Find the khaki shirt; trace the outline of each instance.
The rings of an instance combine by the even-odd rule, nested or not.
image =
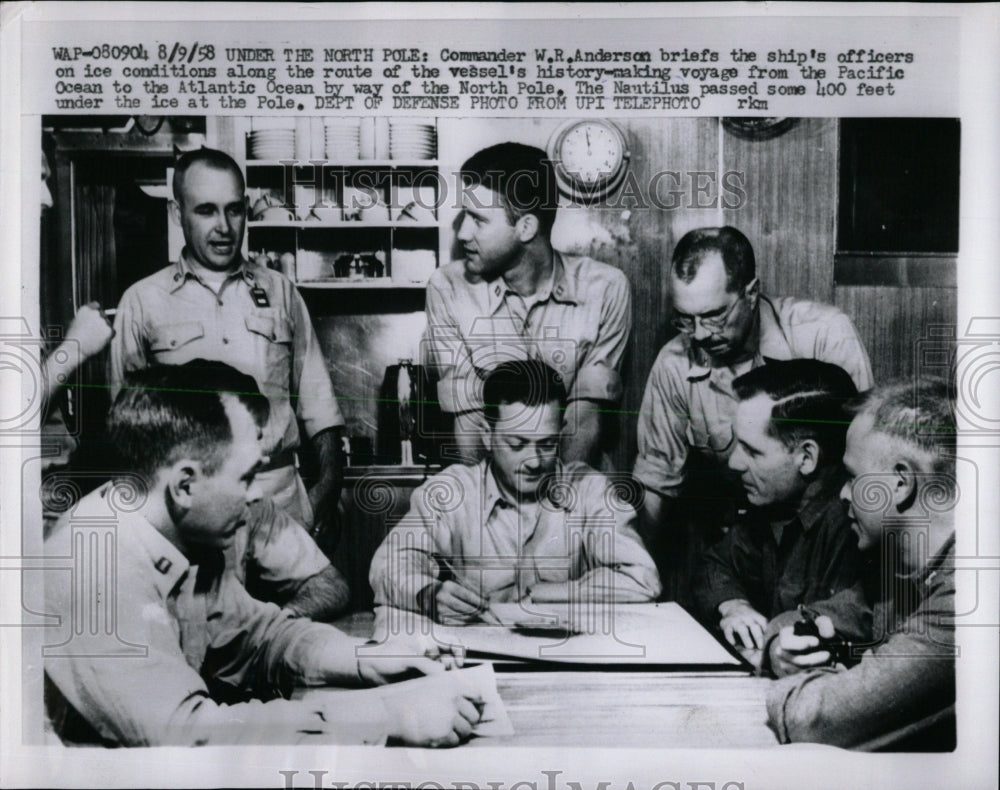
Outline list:
[[[299,446],[297,414],[310,437],[328,428],[344,424],[325,361],[304,301],[292,282],[277,272],[244,260],[223,284],[218,295],[196,275],[183,254],[180,261],[132,285],[122,297],[115,320],[109,377],[112,399],[117,395],[127,372],[159,364],[179,365],[197,358],[222,361],[253,377],[270,403],[271,415],[264,433],[265,446],[272,454]],[[255,302],[253,288],[263,292],[262,304]]]
[[[455,413],[482,410],[482,381],[487,372],[503,362],[530,358],[541,359],[562,375],[570,399],[617,401],[623,392],[619,369],[632,326],[631,288],[622,271],[585,257],[554,255],[553,277],[526,304],[499,278],[491,282],[467,280],[461,260],[435,271],[428,284],[426,303],[428,325],[423,344],[423,360],[437,372],[439,401],[444,412]]]
[[[454,464],[429,480],[412,494],[410,510],[386,538],[374,556],[369,575],[377,606],[383,604],[418,611],[417,593],[438,578],[439,570],[433,554],[448,556],[465,581],[494,601],[517,601],[530,597],[531,589],[540,585],[562,585],[575,601],[584,598],[598,602],[642,602],[655,599],[661,590],[657,570],[635,529],[636,511],[617,495],[609,479],[580,462],[562,465],[548,496],[533,504],[512,502],[502,494],[486,460],[474,466]]]
[[[709,360],[697,359],[686,334],[680,333],[664,346],[655,361],[647,381],[637,425],[638,453],[633,474],[647,488],[663,496],[676,497],[685,478],[684,467],[691,450],[713,457],[721,464],[728,458],[734,446],[733,422],[738,401],[731,385],[735,378],[772,360],[810,358],[838,365],[850,375],[859,391],[869,389],[873,383],[868,355],[849,318],[834,306],[789,298],[769,298],[761,296],[759,302],[759,330],[757,347],[752,355],[733,365],[711,366]]]
[[[295,687],[330,681],[358,684],[358,675],[335,678],[319,677],[318,667],[330,665],[323,657],[333,652],[349,654],[356,642],[334,628],[291,616],[276,606],[252,599],[217,552],[195,566],[110,485],[106,485],[83,498],[46,541],[45,611],[59,618],[43,649],[46,676],[61,697],[49,709],[61,709],[65,718],[52,722],[63,739],[131,746],[282,743],[381,743],[385,737],[385,711],[374,697],[370,708],[332,709],[333,705],[284,700],[222,704],[218,697],[271,699]],[[80,555],[89,544],[93,557]]]

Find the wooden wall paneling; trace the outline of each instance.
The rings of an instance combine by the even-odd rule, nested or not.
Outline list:
[[[743,231],[754,245],[759,275],[764,293],[806,298],[829,303],[834,299],[833,258],[836,243],[837,159],[837,121],[833,119],[804,118],[788,132],[771,140],[755,141],[744,140],[724,131],[722,142],[722,170],[743,172],[746,201],[740,208],[724,209],[725,222]]]
[[[906,288],[886,286],[837,286],[834,303],[851,318],[868,350],[876,383],[883,383],[894,378],[911,378],[918,370],[918,356],[920,340],[928,337],[934,325],[954,326],[957,314],[957,289],[936,287]]]
[[[622,124],[628,135],[631,154],[631,167],[642,203],[613,194],[605,203],[611,208],[594,207],[591,212],[610,232],[615,244],[591,244],[587,254],[623,269],[632,284],[634,317],[632,339],[623,369],[624,391],[615,433],[616,443],[609,453],[614,469],[631,470],[636,452],[636,426],[646,381],[653,362],[661,347],[672,335],[669,325],[668,269],[671,254],[678,239],[691,228],[716,224],[718,215],[717,208],[698,208],[690,187],[695,173],[715,173],[717,161],[717,120],[710,118],[673,118],[667,119],[630,120]],[[627,221],[623,217],[623,210],[629,210]],[[626,233],[619,232],[624,224]]]

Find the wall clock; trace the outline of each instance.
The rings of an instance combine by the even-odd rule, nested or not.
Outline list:
[[[560,190],[566,195],[579,202],[589,203],[601,199],[620,185],[627,171],[630,156],[625,135],[614,123],[600,119],[570,121],[559,127],[549,140],[548,153],[553,163]]]

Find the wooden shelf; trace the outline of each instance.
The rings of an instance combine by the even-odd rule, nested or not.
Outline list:
[[[346,169],[353,169],[374,167],[407,169],[423,167],[435,167],[439,164],[439,160],[435,159],[407,160],[381,159],[341,161],[329,160],[323,158],[323,166]],[[295,167],[312,167],[311,162],[307,160],[302,162],[296,159],[286,160],[257,160],[249,159],[245,161],[248,168],[263,167],[285,167],[284,161],[296,161]]]
[[[295,281],[296,286],[300,288],[321,289],[426,289],[428,283],[422,283],[394,280],[388,276],[381,278],[372,278],[351,281],[345,280],[327,280]]]
[[[332,222],[326,221],[311,221],[292,220],[288,221],[248,221],[247,228],[280,228],[315,229],[336,229],[340,230],[355,228],[437,229],[440,225],[435,221],[391,220],[375,221],[356,221],[344,220]]]

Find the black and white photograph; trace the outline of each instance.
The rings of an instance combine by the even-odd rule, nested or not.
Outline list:
[[[529,787],[736,788],[872,786],[983,788],[996,783],[998,337],[996,176],[997,58],[972,31],[998,23],[996,5],[854,8],[853,19],[789,3],[781,20],[736,4],[644,6],[318,7],[311,23],[262,5],[272,24],[232,6],[122,4],[117,22],[104,3],[27,8],[18,29],[20,102],[5,99],[3,170],[18,176],[4,187],[3,498],[4,782],[19,786]],[[968,76],[971,53],[993,56],[976,81]]]

